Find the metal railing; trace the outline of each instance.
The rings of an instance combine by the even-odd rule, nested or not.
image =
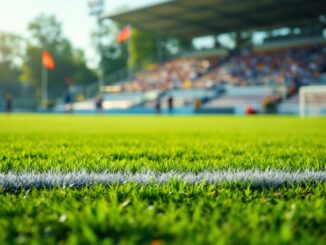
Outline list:
[[[154,57],[150,57],[141,62],[140,62],[133,66],[129,67],[125,67],[115,72],[104,77],[104,86],[121,84],[125,82],[130,81],[133,77],[135,73],[139,72],[144,69],[145,69],[146,65],[151,64],[157,64],[158,62]],[[85,94],[86,98],[91,98],[96,96],[99,92],[99,83],[100,82],[96,81],[86,86],[85,87]]]

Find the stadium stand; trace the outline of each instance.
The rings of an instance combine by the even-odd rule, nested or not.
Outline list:
[[[240,106],[247,106],[260,107],[263,101],[264,97],[264,95],[255,95],[257,96],[251,95],[234,96],[230,95],[223,95],[223,96],[208,103],[205,107],[206,108],[213,108],[224,107],[226,108]]]
[[[214,90],[198,89],[191,89],[183,90],[173,89],[161,94],[160,98],[162,106],[163,109],[167,108],[168,102],[167,102],[169,97],[172,96],[173,100],[173,104],[175,108],[192,107],[193,107],[194,103],[196,99],[207,100],[209,100],[216,97],[216,94]],[[145,107],[154,107],[155,103],[155,99],[150,100],[145,103],[144,104]]]
[[[202,106],[202,108],[198,111],[202,113],[207,112],[213,113],[224,112],[226,111],[220,109],[227,109],[228,111],[232,111],[243,112],[245,108],[250,107],[257,111],[262,111],[262,105],[264,101],[267,97],[273,96],[273,90],[270,89],[270,87],[258,86],[247,86],[243,87],[228,85],[226,85],[223,93],[213,99]]]
[[[123,84],[121,89],[124,91],[138,91],[161,90],[179,88],[179,89],[192,87],[192,82],[199,79],[202,75],[207,73],[211,67],[211,63],[207,60],[195,59],[175,59],[158,66],[152,70],[145,70],[136,74],[133,80]]]
[[[141,108],[154,108],[156,99],[160,98],[163,110],[167,107],[167,100],[169,96],[173,96],[175,108],[195,108],[195,101],[200,100],[201,110],[195,110],[201,112],[206,110],[227,112],[244,111],[244,108],[250,106],[258,111],[263,111],[267,102],[279,104],[278,109],[279,113],[297,113],[298,102],[296,95],[298,88],[303,85],[308,85],[324,76],[326,69],[326,47],[324,44],[296,46],[289,48],[268,49],[264,52],[260,50],[247,50],[222,57],[196,58],[187,57],[173,59],[158,65],[154,65],[149,68],[135,74],[132,79],[116,85],[105,88],[103,107],[105,110]],[[74,103],[74,110],[90,110],[94,109],[95,99]]]
[[[250,52],[246,52],[236,55],[230,56],[228,61],[214,69],[206,76],[199,80],[196,87],[200,87],[208,83],[214,83],[223,81],[229,84],[240,86],[257,85],[263,85],[277,83],[283,83],[289,86],[296,86],[296,87],[309,84],[311,80],[319,77],[321,73],[326,72],[326,46],[322,45],[318,45],[314,46],[311,46],[299,48],[285,49],[260,53]]]
[[[298,48],[285,49],[263,52],[243,52],[239,54],[232,54],[221,60],[216,59],[175,59],[162,64],[150,71],[143,71],[136,74],[133,80],[125,82],[122,86],[122,91],[144,91],[155,90],[178,89],[201,88],[212,88],[214,84],[224,82],[228,84],[237,86],[260,85],[271,85],[274,83],[282,83],[288,86],[297,86],[309,84],[311,80],[317,78],[326,71],[326,48],[323,44]]]

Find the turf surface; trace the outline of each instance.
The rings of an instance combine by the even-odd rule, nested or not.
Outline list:
[[[152,184],[146,186],[134,184],[86,187],[81,189],[23,190],[13,193],[0,189],[0,240],[6,243],[51,243],[66,242],[79,244],[100,242],[115,243],[169,244],[174,243],[257,243],[261,244],[282,243],[323,244],[326,238],[326,183],[293,185],[276,188],[256,189],[247,184],[190,185],[176,181],[159,186]],[[326,119],[300,119],[293,117],[117,117],[91,116],[37,116],[33,115],[7,116],[2,115],[0,119],[0,173],[27,172],[41,173],[45,171],[68,172],[80,170],[98,172],[130,172],[135,173],[144,171],[167,172],[172,171],[198,173],[204,171],[266,169],[290,171],[326,170]]]

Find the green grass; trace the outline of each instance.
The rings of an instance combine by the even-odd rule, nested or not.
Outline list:
[[[245,243],[270,244],[283,243],[323,244],[326,239],[326,183],[288,186],[279,188],[255,190],[248,186],[227,184],[209,187],[201,185],[190,186],[182,183],[172,183],[161,186],[137,186],[133,184],[104,187],[98,186],[80,189],[27,190],[16,193],[10,193],[0,190],[0,240],[4,243],[56,243],[60,242],[76,244],[87,243],[134,243],[149,244],[153,241],[167,244],[204,243],[230,243],[234,244]],[[231,169],[251,169],[326,170],[326,118],[300,120],[295,117],[159,117],[47,116],[23,115],[9,117],[2,115],[0,119],[0,172],[25,171],[42,172],[48,170],[66,172],[75,170],[102,171],[140,171],[144,170],[163,171],[193,171]]]

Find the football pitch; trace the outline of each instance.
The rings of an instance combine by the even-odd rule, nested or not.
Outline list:
[[[56,243],[81,244],[221,244],[286,244],[290,243],[309,244],[325,244],[326,234],[326,118],[314,118],[300,119],[296,117],[266,116],[242,117],[210,116],[187,117],[157,116],[109,116],[45,115],[0,115],[0,240],[6,244]]]

